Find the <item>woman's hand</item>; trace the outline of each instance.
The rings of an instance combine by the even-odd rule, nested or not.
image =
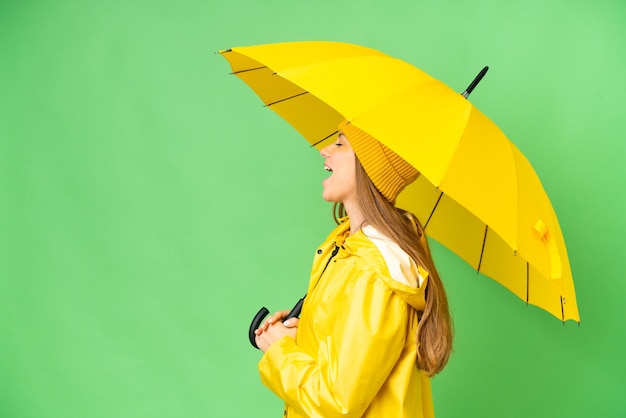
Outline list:
[[[258,347],[265,353],[271,344],[285,336],[288,336],[295,339],[299,322],[299,318],[291,318],[283,324],[282,319],[288,315],[289,310],[283,310],[273,314],[266,320],[264,324],[255,331],[256,336],[255,340]]]
[[[289,311],[287,310],[284,310],[276,312],[267,318],[266,320],[255,332],[256,335],[259,335],[266,330],[270,325],[275,323],[278,321],[282,321],[282,319],[288,315]]]

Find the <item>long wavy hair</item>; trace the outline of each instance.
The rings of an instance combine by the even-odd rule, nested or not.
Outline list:
[[[427,271],[429,275],[427,287],[425,293],[425,308],[420,318],[417,333],[417,366],[426,372],[429,377],[441,372],[446,365],[452,350],[453,326],[445,290],[432,258],[423,229],[415,215],[397,207],[385,199],[370,180],[358,158],[356,158],[356,185],[359,204],[366,223],[372,226],[395,242],[403,250],[421,267]],[[336,203],[333,209],[333,217],[338,224],[346,214],[345,209],[341,203]]]

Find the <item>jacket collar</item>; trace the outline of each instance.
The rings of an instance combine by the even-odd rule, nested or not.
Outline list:
[[[391,278],[386,265],[381,272],[381,278],[386,282],[390,289],[409,305],[419,311],[423,311],[425,307],[425,292],[428,281],[428,272],[418,265],[418,271],[424,280],[419,288],[412,287]],[[347,217],[340,219],[340,225],[335,229],[334,236],[335,243],[343,249],[338,255],[347,256],[351,254],[358,255],[359,252],[365,249],[375,248],[375,245],[365,233],[360,229],[354,234],[350,234],[350,222]]]

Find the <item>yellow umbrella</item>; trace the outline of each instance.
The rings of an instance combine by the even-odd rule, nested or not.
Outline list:
[[[580,322],[566,247],[556,215],[538,177],[527,160],[501,130],[466,99],[468,92],[461,95],[414,66],[370,48],[337,42],[291,42],[235,48],[219,52],[229,61],[233,72],[253,89],[267,106],[283,117],[314,146],[321,147],[336,135],[338,124],[345,119],[382,142],[412,164],[423,175],[398,196],[398,205],[415,213],[423,224],[428,235],[456,253],[479,272],[499,282],[528,303],[541,307],[563,321],[571,319]]]

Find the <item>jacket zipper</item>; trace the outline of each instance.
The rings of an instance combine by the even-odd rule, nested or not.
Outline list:
[[[337,255],[340,248],[335,242],[335,247],[331,254],[331,255],[326,264],[323,270],[318,279],[318,281],[320,280],[327,268],[330,263],[336,255]]]
[[[332,252],[330,257],[312,289],[310,290],[312,291],[316,288],[318,284],[333,258],[338,254],[340,247],[335,242],[335,247]]]
[[[338,254],[340,247],[335,242],[335,247],[332,252],[330,257],[327,262],[324,268],[315,284],[311,290],[311,292],[316,288],[323,275],[330,263],[337,254]],[[283,417],[287,417],[288,413],[289,405],[285,403],[284,414],[283,412]],[[307,295],[305,295],[303,299],[307,297]]]

